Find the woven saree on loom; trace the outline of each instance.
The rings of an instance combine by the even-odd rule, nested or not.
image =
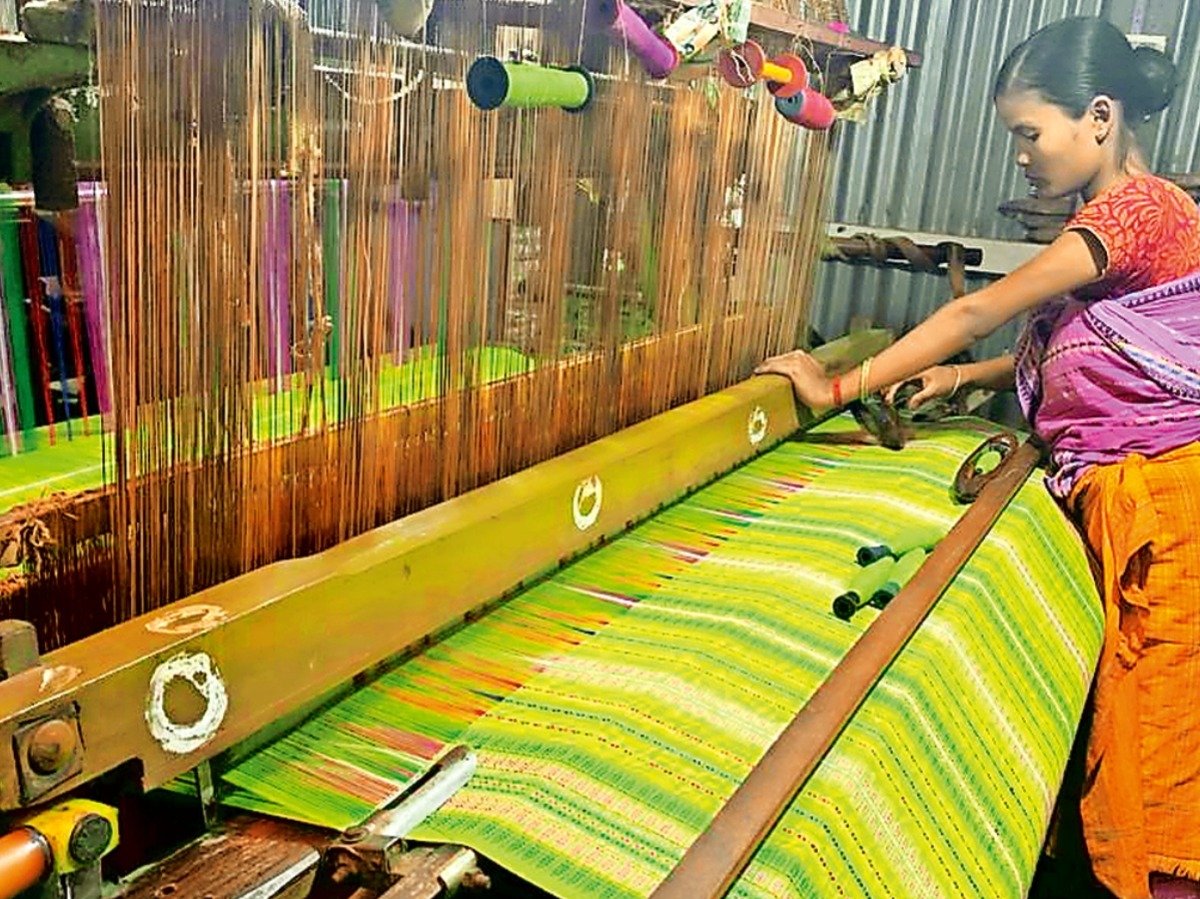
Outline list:
[[[475,747],[480,765],[472,780],[413,836],[417,839],[465,844],[557,896],[644,897],[658,885],[877,613],[866,608],[847,623],[832,616],[829,604],[854,575],[856,547],[895,539],[905,529],[933,526],[948,530],[962,511],[948,496],[958,464],[993,427],[973,420],[925,427],[901,453],[827,439],[850,426],[840,419],[756,459],[527,590],[498,609],[315,717],[224,774],[229,804],[339,828],[358,822],[392,798],[451,741]],[[1028,890],[1098,655],[1102,624],[1091,576],[1076,536],[1036,477],[1030,479],[842,734],[732,889],[733,896],[1023,896]]]

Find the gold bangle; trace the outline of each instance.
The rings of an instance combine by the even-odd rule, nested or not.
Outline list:
[[[860,402],[865,402],[868,397],[869,392],[867,387],[870,369],[873,357],[869,357],[862,363],[862,369],[860,373],[860,383],[859,398]]]
[[[949,400],[954,397],[960,388],[962,381],[962,371],[960,366],[956,364],[952,366],[954,369],[956,374],[954,386],[948,397]]]

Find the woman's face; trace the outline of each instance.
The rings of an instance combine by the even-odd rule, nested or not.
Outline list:
[[[1088,197],[1096,191],[1090,190],[1104,169],[1108,154],[1105,147],[1112,135],[1110,122],[1104,120],[1104,109],[1098,116],[1095,103],[1077,120],[1060,107],[1048,102],[1036,91],[1020,90],[1003,93],[996,101],[997,111],[1015,140],[1017,164],[1023,169],[1033,195],[1044,198],[1058,198],[1082,191]]]

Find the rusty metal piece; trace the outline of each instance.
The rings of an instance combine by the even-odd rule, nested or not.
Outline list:
[[[865,400],[855,400],[848,405],[855,419],[866,432],[876,438],[881,445],[889,449],[896,450],[904,449],[905,437],[897,409],[892,405],[884,401],[880,394],[870,396]]]
[[[915,271],[937,273],[944,264],[947,270],[953,298],[962,297],[966,291],[966,266],[977,266],[982,263],[983,251],[977,247],[969,248],[952,241],[944,241],[935,245],[918,244],[906,237],[881,237],[867,232],[847,237],[830,237],[823,259],[844,261],[868,260],[881,265],[889,261],[904,261]]]
[[[433,847],[424,847],[408,851],[399,861],[398,880],[383,892],[377,899],[438,899],[460,894],[460,889],[471,890],[487,889],[491,883],[478,869],[478,861],[474,852],[464,847],[444,845]]]
[[[39,664],[40,656],[36,631],[33,625],[25,621],[10,619],[0,621],[0,680],[5,680],[34,667]]]
[[[79,865],[94,865],[112,845],[114,830],[113,824],[107,819],[97,814],[85,814],[76,822],[69,839],[68,850],[72,860]]]
[[[225,832],[206,836],[155,867],[140,873],[122,885],[117,894],[122,899],[200,899],[207,896],[235,899],[301,899],[308,896],[316,879],[320,857],[317,847],[321,839],[320,831],[266,819],[237,818],[229,822]]]
[[[935,245],[916,243],[910,239],[902,237],[880,237],[866,232],[846,237],[829,237],[830,255],[825,258],[850,260],[867,259],[880,263],[890,260],[906,262],[918,271],[935,272],[943,265],[955,263],[976,266],[982,264],[983,252],[977,247],[969,248],[953,242],[942,242]]]
[[[70,101],[61,94],[48,99],[33,115],[30,125],[30,146],[35,208],[46,211],[63,211],[79,208],[78,175],[76,163],[75,114]]]
[[[23,724],[16,729],[13,736],[13,745],[22,803],[27,804],[37,801],[75,777],[83,770],[84,753],[78,706],[71,703],[49,710],[45,716]]]
[[[1015,452],[1009,454],[977,498],[910,581],[884,609],[790,723],[666,879],[652,894],[652,899],[714,899],[725,894],[890,663],[903,648],[1033,470],[1040,456],[1040,450],[1028,441]]]
[[[196,766],[195,772],[197,787],[197,796],[200,804],[203,822],[206,830],[212,830],[217,824],[219,812],[215,786],[210,761],[206,759]]]
[[[1009,431],[987,438],[965,459],[956,474],[952,489],[953,498],[959,503],[966,504],[973,502],[987,484],[998,475],[1005,459],[1019,447],[1019,439]],[[982,471],[979,467],[980,460],[991,451],[999,454],[1000,462],[989,471]]]

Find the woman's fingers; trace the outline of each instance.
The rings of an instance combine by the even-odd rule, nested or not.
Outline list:
[[[922,379],[922,388],[913,395],[908,401],[907,405],[910,410],[914,410],[929,400],[936,398],[940,392],[935,388],[931,379]]]

